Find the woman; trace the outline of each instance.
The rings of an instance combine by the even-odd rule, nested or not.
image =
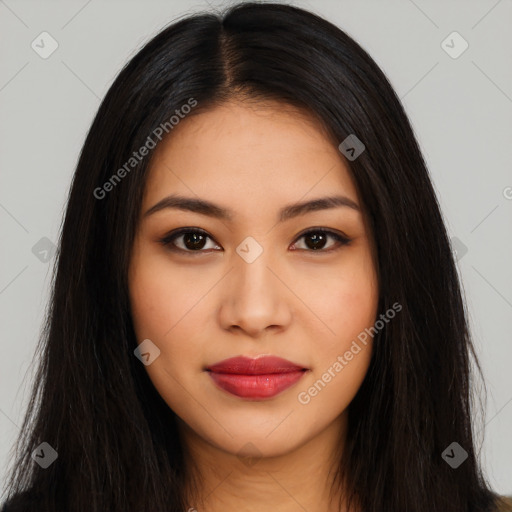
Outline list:
[[[69,196],[39,373],[10,480],[11,501],[5,511],[307,510],[312,511],[493,511],[504,505],[486,484],[480,469],[471,427],[469,364],[474,356],[453,256],[429,175],[405,112],[384,74],[362,48],[338,28],[309,12],[286,5],[245,3],[232,7],[222,18],[210,14],[186,17],[163,30],[125,66],[104,99],[84,144]]]

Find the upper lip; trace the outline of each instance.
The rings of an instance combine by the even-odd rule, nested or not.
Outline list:
[[[305,367],[276,356],[263,356],[256,358],[252,358],[243,356],[239,356],[224,360],[209,366],[206,369],[212,372],[247,375],[257,375],[277,373],[288,373],[307,369]]]

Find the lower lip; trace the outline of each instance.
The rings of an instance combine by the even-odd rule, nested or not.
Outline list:
[[[219,387],[232,394],[239,397],[249,399],[261,399],[273,397],[295,384],[306,372],[302,370],[286,373],[255,375],[248,375],[232,374],[213,372],[209,371],[210,376]]]

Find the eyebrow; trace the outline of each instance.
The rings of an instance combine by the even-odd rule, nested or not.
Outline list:
[[[232,221],[234,216],[232,211],[215,204],[207,200],[182,196],[174,194],[164,198],[147,210],[144,214],[144,218],[165,209],[176,209],[193,212],[223,220]],[[280,210],[278,214],[278,221],[282,222],[305,214],[311,212],[340,207],[347,207],[360,212],[359,206],[354,201],[347,197],[338,195],[338,196],[323,197],[307,201],[287,205]]]

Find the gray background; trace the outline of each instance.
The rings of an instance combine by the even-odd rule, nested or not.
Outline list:
[[[512,495],[512,386],[510,321],[512,317],[512,166],[512,35],[512,0],[434,1],[421,0],[373,1],[323,0],[290,2],[324,16],[357,40],[384,70],[404,104],[422,148],[436,188],[450,234],[458,251],[460,275],[463,281],[474,338],[482,364],[488,395],[485,429],[480,430],[484,467],[495,490]],[[2,356],[0,360],[0,477],[2,481],[12,444],[18,432],[32,379],[34,348],[43,320],[49,292],[51,260],[45,262],[42,250],[31,250],[44,236],[56,244],[68,188],[84,138],[102,97],[125,62],[136,53],[138,48],[176,17],[210,7],[202,1],[43,1],[0,0],[1,63],[0,68],[0,224],[1,228],[0,307],[2,331]],[[44,60],[30,46],[43,30],[48,32],[60,45],[52,55]],[[455,30],[469,43],[468,49],[457,58],[450,57],[441,44]],[[447,39],[454,51],[461,49],[460,41]],[[210,4],[220,8],[230,3],[211,0]]]

